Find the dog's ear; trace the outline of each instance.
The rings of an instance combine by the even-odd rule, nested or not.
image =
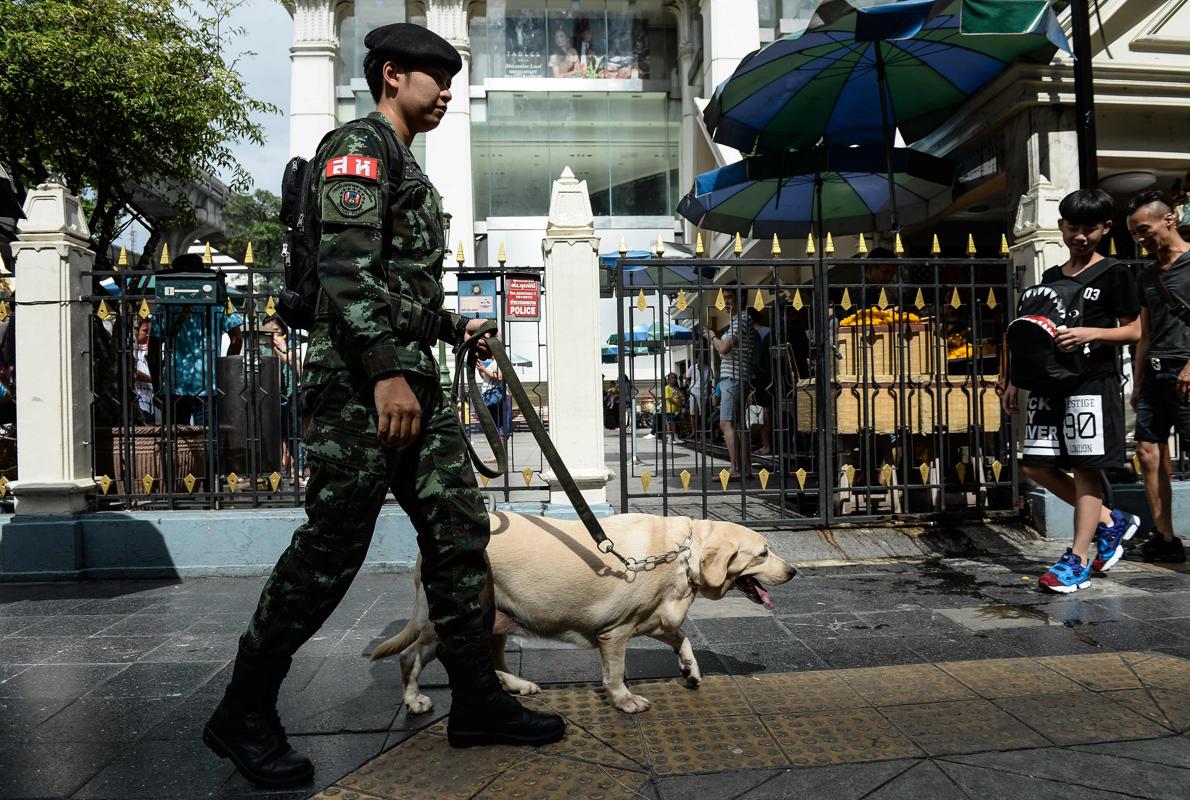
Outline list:
[[[701,569],[703,585],[709,589],[720,589],[726,584],[731,573],[732,565],[739,555],[738,542],[720,537],[707,537],[708,541],[704,542]]]

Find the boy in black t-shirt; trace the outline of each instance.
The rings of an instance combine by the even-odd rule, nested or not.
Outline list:
[[[1126,266],[1116,261],[1084,286],[1082,325],[1059,330],[1055,343],[1065,351],[1089,345],[1089,365],[1083,382],[1065,397],[1043,397],[1031,392],[1027,402],[1022,466],[1024,475],[1074,507],[1074,544],[1038,582],[1046,590],[1067,594],[1089,586],[1091,573],[1109,570],[1125,552],[1122,543],[1136,532],[1140,521],[1136,516],[1103,506],[1101,469],[1125,463],[1125,431],[1116,348],[1138,341],[1140,306],[1132,277]],[[1063,276],[1072,277],[1104,260],[1095,248],[1111,227],[1112,200],[1103,190],[1080,190],[1065,196],[1059,207],[1061,218],[1058,224],[1070,256],[1066,263],[1045,272],[1040,283],[1052,283]],[[1017,388],[1008,382],[1002,400],[1006,413],[1017,414]],[[1091,545],[1096,547],[1093,563]]]
[[[1134,360],[1133,405],[1137,410],[1135,437],[1146,493],[1154,520],[1154,531],[1127,554],[1129,559],[1164,562],[1185,562],[1184,546],[1173,530],[1171,484],[1172,467],[1168,443],[1172,426],[1176,428],[1184,448],[1190,441],[1190,325],[1183,318],[1190,319],[1190,247],[1178,232],[1176,216],[1168,199],[1158,192],[1147,192],[1132,199],[1128,206],[1128,225],[1132,235],[1157,259],[1137,276],[1142,301],[1141,334]]]

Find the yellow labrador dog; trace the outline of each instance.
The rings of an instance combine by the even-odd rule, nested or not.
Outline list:
[[[543,637],[599,648],[602,660],[603,684],[614,707],[633,714],[649,709],[650,701],[629,691],[624,680],[626,647],[634,636],[650,636],[672,647],[688,686],[696,689],[702,678],[690,644],[681,627],[697,594],[716,601],[735,587],[755,603],[773,607],[765,586],[786,583],[796,574],[795,568],[770,551],[767,541],[756,532],[735,523],[638,514],[614,516],[600,521],[618,552],[637,559],[686,548],[679,557],[641,571],[628,572],[614,556],[599,552],[582,523],[505,513],[490,514],[492,536],[487,550],[498,617],[493,642],[493,657],[502,685],[510,692],[524,695],[538,693],[540,687],[508,672],[503,655],[507,633],[515,627]],[[421,585],[419,561],[415,577],[417,596],[413,617],[400,633],[378,645],[371,656],[373,660],[400,653],[405,701],[410,714],[430,711],[433,702],[419,691],[418,678],[422,669],[436,657],[437,640]]]

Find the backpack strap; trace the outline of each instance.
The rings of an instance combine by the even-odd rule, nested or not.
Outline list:
[[[1119,263],[1118,261],[1112,258],[1103,258],[1094,265],[1084,270],[1077,275],[1070,277],[1083,285],[1087,285],[1104,273],[1111,267]]]
[[[1184,324],[1190,326],[1190,308],[1185,301],[1175,296],[1168,288],[1162,275],[1163,270],[1159,264],[1154,263],[1151,267],[1157,288],[1168,306],[1168,311]]]

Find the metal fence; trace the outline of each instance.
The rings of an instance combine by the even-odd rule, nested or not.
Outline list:
[[[742,519],[756,525],[820,525],[905,517],[990,516],[1016,509],[1016,459],[1010,427],[1000,408],[997,386],[1004,331],[1014,308],[1014,274],[1006,259],[890,259],[884,262],[850,259],[683,260],[621,259],[612,277],[619,308],[618,395],[629,399],[620,436],[621,508]],[[688,388],[697,373],[719,374],[723,363],[703,334],[725,329],[736,315],[751,313],[740,322],[741,330],[756,329],[760,358],[742,367],[743,378],[730,415],[739,441],[740,479],[730,473],[727,436],[718,423],[723,399],[708,377],[694,386],[698,397],[674,413],[675,403],[655,414],[657,432],[642,441],[628,431],[632,410],[666,405],[664,378],[671,373]]]
[[[542,267],[501,266],[495,268],[473,269],[451,268],[446,271],[457,279],[457,290],[448,294],[448,305],[455,305],[462,314],[496,320],[514,368],[540,418],[549,428],[548,387],[548,351],[544,321],[547,288]],[[502,399],[489,407],[500,427],[508,458],[508,469],[503,476],[493,479],[478,476],[481,487],[490,501],[546,500],[548,486],[540,476],[547,467],[539,447],[524,422],[523,412],[511,401],[505,389]],[[459,408],[466,433],[478,453],[494,465],[491,449],[470,409],[464,401]],[[458,304],[449,302],[453,296]]]
[[[245,267],[187,272],[93,271],[92,279],[90,342],[93,394],[90,413],[95,473],[102,508],[155,509],[296,506],[303,503],[300,390],[302,336],[286,329],[274,310],[282,278],[280,270]]]

